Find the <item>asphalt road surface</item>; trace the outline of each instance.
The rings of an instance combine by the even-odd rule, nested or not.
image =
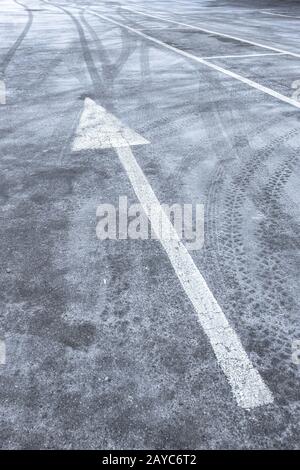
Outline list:
[[[300,2],[273,0],[125,0],[119,1],[81,0],[0,0],[0,198],[1,202],[0,329],[0,446],[5,449],[298,449],[300,442],[300,355],[297,348],[300,338],[299,250],[300,52]],[[98,239],[96,209],[101,203],[118,206],[119,198],[127,196],[129,205],[139,203],[147,213],[148,204],[204,204],[204,246],[188,252],[184,240],[144,239]]]

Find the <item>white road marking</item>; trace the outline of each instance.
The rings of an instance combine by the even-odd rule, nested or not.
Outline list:
[[[239,406],[248,409],[272,403],[273,399],[272,394],[250,361],[237,335],[230,325],[203,277],[200,273],[188,251],[180,239],[174,227],[161,206],[148,181],[133,154],[126,136],[132,134],[116,118],[107,112],[104,108],[87,98],[85,102],[85,108],[83,112],[85,118],[79,122],[77,135],[82,136],[87,130],[82,131],[80,127],[83,122],[84,126],[87,119],[87,113],[92,118],[87,121],[95,123],[97,132],[101,133],[105,128],[109,128],[110,142],[114,147],[134,189],[135,193],[141,204],[154,232],[165,250],[181,284],[197,313],[199,321],[210,342],[218,362],[228,380],[235,398]],[[89,125],[90,139],[86,134],[85,145],[89,142],[92,148],[103,148],[102,137],[98,138],[93,142],[96,133]],[[168,228],[171,236],[167,239],[161,238],[161,222]],[[116,138],[112,136],[112,125],[115,125]],[[141,136],[140,143],[148,143]],[[156,208],[155,215],[152,207]],[[73,149],[77,149],[76,144]]]
[[[0,80],[0,105],[5,105],[6,103],[6,89],[5,82],[4,80]]]
[[[136,34],[160,46],[170,50],[187,58],[197,62],[205,65],[215,70],[239,81],[266,94],[276,98],[281,101],[289,104],[297,108],[300,108],[300,102],[281,94],[270,88],[264,86],[260,84],[229,70],[212,63],[204,59],[165,43],[151,36],[145,34],[140,31],[128,26],[113,19],[109,17],[97,13],[92,10],[88,10],[89,13],[98,17],[106,21],[110,22]]]
[[[261,13],[270,15],[274,16],[285,17],[296,19],[300,19],[300,16],[287,15],[283,14],[273,13],[274,12],[261,11]]]
[[[150,28],[144,27],[140,28],[141,31],[157,30],[161,30],[166,31],[166,27],[161,27],[161,26],[159,27],[148,27]],[[175,27],[173,28],[169,27],[168,26],[167,31],[178,31],[178,26],[177,28]]]
[[[6,363],[6,345],[4,340],[0,340],[0,365],[5,365]]]
[[[72,148],[73,151],[78,151],[86,149],[97,149],[114,148],[131,145],[131,146],[138,145],[148,144],[149,142],[141,136],[122,124],[119,120],[112,115],[108,114],[107,112],[103,113],[103,108],[96,106],[92,100],[87,98],[85,104],[76,133],[76,136]],[[102,132],[98,132],[100,128]]]
[[[226,55],[214,56],[200,57],[203,59],[208,60],[213,59],[232,58],[239,58],[258,57],[270,56],[287,55],[284,53],[279,53],[275,52],[273,53],[260,53],[248,54],[244,54]]]
[[[145,16],[163,21],[184,26],[191,29],[202,31],[207,33],[216,35],[232,39],[241,42],[250,44],[259,47],[294,56],[300,58],[300,54],[294,53],[293,52],[281,49],[271,46],[264,45],[260,43],[248,40],[238,37],[219,32],[202,28],[197,26],[184,23],[173,20],[168,19],[158,16],[143,12],[127,7],[119,7],[121,8]]]

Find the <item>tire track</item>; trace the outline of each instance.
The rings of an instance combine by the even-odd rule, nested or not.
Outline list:
[[[289,257],[299,254],[299,243],[298,239],[299,225],[291,220],[283,209],[280,200],[282,198],[285,187],[292,175],[299,158],[299,150],[290,149],[290,155],[274,172],[257,198],[258,202],[264,213],[264,219],[259,223],[256,233],[258,239],[259,253],[257,259],[259,277],[264,286],[262,305],[266,310],[267,306],[271,312],[280,312],[280,322],[284,321],[290,325],[290,329],[297,336],[300,332],[295,332],[297,325],[296,321],[297,317],[292,317],[291,312],[298,311],[299,306],[297,306],[287,283],[288,276],[287,267],[287,262],[291,264],[291,260],[287,260],[285,253],[290,251]],[[282,326],[275,322],[273,328],[274,334],[282,344],[289,344],[291,336],[282,330]],[[289,362],[289,369],[293,369],[291,362]]]
[[[143,123],[140,129],[140,133],[155,134],[155,139],[159,140],[164,138],[168,138],[172,135],[176,135],[189,125],[198,121],[198,105],[194,103],[191,104],[190,98],[182,102],[182,107],[172,109],[172,115],[170,119],[170,109],[167,109],[167,113],[162,113],[160,103],[156,101],[154,105],[151,99],[147,99],[147,86],[143,85],[145,79],[149,74],[150,68],[149,57],[145,57],[145,42],[138,39],[137,42],[140,43],[140,52],[141,76],[142,80],[141,87],[141,91],[139,95],[140,104],[134,109],[138,122]],[[162,178],[165,172],[162,166],[157,160],[152,158],[147,164],[145,170],[148,174],[151,173],[159,174],[162,180],[161,187],[162,192],[167,192],[173,184],[173,178],[166,177]],[[188,65],[193,69],[193,73],[197,73],[198,65]],[[164,89],[165,85],[163,84],[160,89],[154,90],[159,92]],[[174,198],[176,197],[175,186],[172,187]],[[132,37],[132,34],[125,32],[126,37]],[[124,85],[123,83],[122,96],[125,96]],[[93,11],[89,11],[89,15],[93,15]],[[166,99],[162,98],[161,105]],[[185,110],[184,114],[182,111],[183,106]],[[177,180],[176,188],[179,189]],[[98,22],[100,17],[96,16]]]
[[[4,77],[5,72],[9,64],[13,58],[18,49],[28,33],[32,25],[33,21],[33,14],[31,10],[25,5],[18,0],[13,0],[14,2],[15,3],[23,7],[24,10],[26,10],[28,16],[27,21],[24,28],[22,32],[7,53],[5,57],[0,65],[0,79]]]
[[[83,28],[81,24],[78,20],[75,15],[63,7],[52,3],[47,1],[41,0],[42,2],[47,4],[64,12],[68,16],[70,17],[77,31],[79,39],[83,57],[91,80],[93,92],[89,96],[94,99],[99,99],[101,95],[101,97],[104,102],[107,102],[108,98],[102,78],[98,71],[91,52],[90,50],[88,41]]]
[[[130,57],[136,49],[137,45],[131,41],[129,45],[127,45],[125,40],[126,36],[122,29],[122,42],[120,55],[117,61],[114,63],[110,60],[109,55],[102,43],[99,37],[94,29],[86,19],[84,10],[81,8],[80,18],[83,25],[89,33],[94,42],[98,46],[96,51],[98,60],[101,65],[102,73],[101,77],[102,77],[103,84],[106,94],[106,98],[110,103],[110,107],[111,111],[114,111],[115,92],[114,91],[115,81]]]
[[[84,25],[88,30],[91,36],[97,45],[99,49],[97,49],[97,55],[102,65],[103,70],[103,74],[107,82],[107,86],[110,80],[115,80],[128,60],[131,55],[135,52],[136,48],[136,43],[132,42],[129,46],[125,44],[125,39],[127,39],[126,33],[122,28],[121,33],[122,37],[121,50],[118,60],[114,63],[109,59],[109,55],[106,51],[99,37],[93,28],[90,24],[86,19],[85,12],[82,8],[80,15],[81,20]],[[99,17],[96,18],[99,20]]]
[[[297,311],[294,300],[286,284],[287,280],[287,263],[280,251],[276,250],[276,235],[284,233],[288,235],[284,240],[292,244],[293,248],[297,248],[295,241],[298,227],[293,227],[289,218],[282,212],[279,202],[280,197],[297,161],[298,155],[297,151],[290,149],[287,143],[290,138],[299,135],[299,130],[295,128],[287,132],[282,132],[280,136],[267,146],[257,152],[256,156],[244,164],[241,169],[236,172],[227,186],[226,193],[224,221],[217,230],[225,232],[218,257],[224,261],[222,272],[226,274],[226,282],[228,295],[227,308],[237,320],[246,313],[259,320],[261,334],[257,334],[257,330],[251,326],[248,333],[249,339],[249,349],[258,354],[257,360],[260,367],[270,370],[274,367],[274,358],[280,358],[278,376],[282,378],[280,388],[280,399],[284,401],[288,396],[291,400],[297,396],[295,390],[291,385],[295,379],[295,371],[290,359],[290,347],[291,337],[289,331],[295,327],[291,326],[293,311]],[[252,240],[255,255],[251,259],[251,251],[243,245],[247,232],[247,216],[245,211],[247,199],[253,192],[253,184],[259,173],[262,164],[277,154],[280,145],[289,148],[289,157],[275,171],[255,201],[260,212],[264,213],[264,220],[259,223],[258,229],[254,233]],[[286,226],[292,233],[292,239],[287,233]]]

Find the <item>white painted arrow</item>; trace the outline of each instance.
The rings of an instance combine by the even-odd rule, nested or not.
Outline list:
[[[105,109],[98,105],[92,100],[89,98],[85,99],[84,107],[76,133],[76,137],[73,143],[72,151],[78,151],[88,149],[94,149],[117,148],[138,145],[149,144],[149,142],[137,133],[125,126],[114,116],[108,113]]]
[[[218,362],[229,382],[238,405],[246,409],[268,404],[273,402],[273,395],[263,381],[259,373],[252,365],[237,335],[230,325],[215,298],[186,248],[179,238],[177,232],[162,208],[147,179],[132,153],[130,146],[150,143],[142,137],[124,126],[120,121],[90,99],[86,99],[73,146],[73,151],[113,147],[118,155],[125,169],[144,211],[148,218],[155,233],[165,250],[183,288],[197,312],[199,321],[210,342]],[[169,228],[168,232],[171,236],[166,239],[161,237],[161,220],[164,226]],[[156,213],[152,212],[151,208],[156,207]]]

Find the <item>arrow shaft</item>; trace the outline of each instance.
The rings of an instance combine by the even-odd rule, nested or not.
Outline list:
[[[160,204],[148,181],[134,156],[130,147],[125,145],[115,149],[124,168],[130,180],[134,190],[151,224],[152,228],[165,250],[183,288],[193,305],[197,313],[199,321],[210,342],[218,362],[230,384],[234,395],[239,406],[248,409],[273,402],[273,396],[250,361],[237,335],[230,325],[203,277],[197,268],[192,258],[184,245],[179,238],[175,229]],[[171,236],[166,239],[161,236],[161,220]],[[154,217],[151,209],[154,205],[157,209]]]

